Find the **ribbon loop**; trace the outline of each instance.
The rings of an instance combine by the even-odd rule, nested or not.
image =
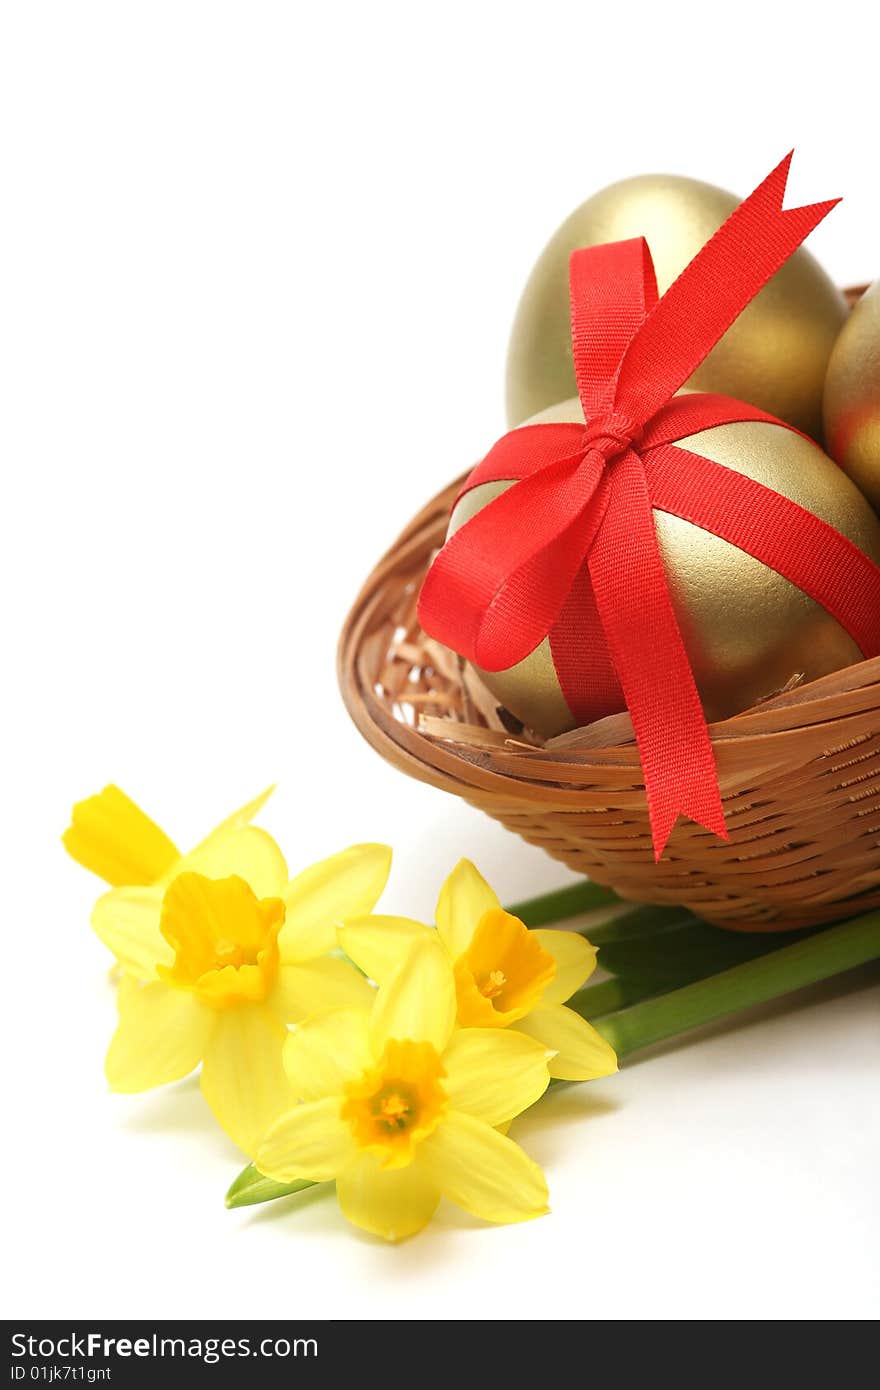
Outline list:
[[[761,542],[762,508],[754,490],[779,497],[731,471],[724,487],[674,443],[700,430],[741,420],[775,421],[764,412],[721,396],[674,396],[724,332],[835,203],[782,210],[790,156],[741,204],[659,300],[650,252],[643,238],[575,251],[569,261],[573,362],[586,424],[529,424],[504,436],[471,475],[465,489],[495,480],[513,483],[447,540],[426,577],[419,600],[419,618],[424,630],[485,670],[504,670],[521,660],[548,636],[566,700],[578,719],[597,718],[621,690],[636,730],[657,859],[680,813],[722,836],[726,831],[711,742],[670,594],[654,529],[652,507],[661,495],[675,496],[678,515],[688,515],[688,498],[702,490],[722,497],[713,513],[711,495],[693,502],[700,521],[721,536],[731,529],[717,510],[750,511],[751,523],[734,527],[735,543],[790,569],[808,558],[815,531],[794,509],[785,508],[784,523],[802,531],[804,544],[767,547]],[[863,611],[880,596],[880,570],[853,547],[831,545],[826,564],[841,567],[817,588],[849,631],[880,644],[880,622],[865,620]],[[800,586],[811,592],[810,573],[805,569]]]

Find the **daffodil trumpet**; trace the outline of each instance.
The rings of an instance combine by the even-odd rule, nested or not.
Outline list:
[[[813,931],[791,944],[758,953],[757,941],[750,939],[755,958],[625,1008],[594,1019],[594,1026],[622,1060],[646,1047],[880,959],[880,912],[871,912],[838,925]],[[312,1184],[271,1182],[251,1163],[238,1176],[227,1193],[226,1204],[232,1208],[273,1200],[290,1194]],[[605,984],[581,991],[570,1003],[575,1008],[589,1008],[588,997],[603,989]]]

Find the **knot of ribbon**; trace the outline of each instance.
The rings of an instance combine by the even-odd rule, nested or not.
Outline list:
[[[880,653],[880,569],[835,529],[773,490],[681,447],[680,441],[701,430],[739,421],[781,422],[752,406],[716,394],[675,394],[755,295],[839,200],[782,210],[790,154],[732,214],[660,299],[649,249],[643,238],[575,251],[569,264],[574,371],[586,423],[527,424],[504,435],[469,476],[462,491],[499,480],[513,483],[447,540],[426,576],[419,599],[419,621],[426,632],[486,671],[504,670],[522,660],[547,637],[563,694],[578,724],[629,708],[642,765],[655,854],[658,860],[681,813],[726,839],[727,833],[711,740],[668,587],[653,521],[654,508],[685,518],[763,561],[824,606],[851,635],[866,657]]]
[[[616,456],[623,453],[640,438],[641,431],[640,426],[627,415],[613,410],[597,414],[587,422],[582,440],[585,453],[594,450],[602,455],[607,464]]]

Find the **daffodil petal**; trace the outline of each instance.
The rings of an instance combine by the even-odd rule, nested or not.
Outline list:
[[[286,1031],[268,1008],[258,1004],[246,1004],[218,1011],[216,1025],[205,1050],[201,1078],[202,1091],[217,1120],[230,1137],[252,1159],[262,1138],[276,1119],[290,1107],[294,1097],[283,1067],[282,1055]]]
[[[543,992],[542,1001],[549,1003],[564,1003],[574,992],[580,988],[593,972],[596,964],[597,949],[576,932],[547,929],[534,929],[531,934],[537,939],[542,948],[552,956],[556,965],[555,975]]]
[[[280,848],[268,832],[258,827],[233,825],[221,827],[206,838],[199,847],[178,861],[171,878],[182,872],[197,872],[209,878],[225,878],[235,875],[245,880],[258,898],[283,897],[288,878],[287,866]]]
[[[338,1008],[359,1008],[370,1009],[376,997],[376,991],[352,964],[330,956],[296,965],[281,965],[275,985],[267,1001],[281,1022],[288,1024],[297,1023],[312,1014]]]
[[[380,984],[388,981],[402,963],[403,959],[414,942],[434,935],[433,930],[422,923],[406,918],[373,914],[348,921],[338,931],[339,946],[372,979]]]
[[[287,911],[286,922],[279,936],[280,956],[285,963],[295,963],[326,954],[336,946],[336,929],[344,920],[362,916],[372,911],[384,888],[390,871],[392,852],[388,846],[366,843],[355,845],[312,866],[292,880],[283,895]]]
[[[369,1013],[365,1010],[344,1008],[315,1015],[298,1025],[285,1041],[283,1056],[285,1071],[298,1102],[311,1102],[331,1096],[340,1096],[348,1082],[362,1075],[372,1063],[369,1041]]]
[[[555,1052],[548,1065],[551,1077],[568,1080],[589,1080],[612,1074],[618,1070],[617,1057],[612,1047],[595,1028],[571,1009],[559,1004],[542,1004],[516,1023],[517,1030],[527,1034]]]
[[[111,1089],[121,1092],[138,1092],[179,1080],[194,1070],[201,1060],[217,1017],[191,994],[170,988],[161,982],[142,985],[128,979],[123,985],[118,994],[119,1022],[106,1057],[105,1070]]]
[[[516,1143],[481,1121],[451,1109],[435,1131],[420,1146],[419,1163],[447,1198],[479,1218],[493,1222],[518,1222],[545,1214],[548,1209],[548,1189],[542,1171]]]
[[[389,982],[380,987],[371,1016],[371,1043],[376,1057],[381,1056],[388,1039],[430,1042],[440,1054],[445,1048],[453,1029],[456,1011],[456,996],[452,964],[441,943],[430,936],[413,944],[396,973]]]
[[[500,906],[500,900],[470,860],[462,858],[446,879],[441,889],[436,909],[437,928],[453,960],[465,953],[483,913]]]
[[[209,836],[198,846],[196,852],[202,848],[204,844],[220,833],[232,828],[239,829],[249,824],[259,812],[276,789],[274,783],[256,797],[246,803],[226,818],[210,832]]]
[[[383,1169],[375,1155],[361,1152],[355,1159],[336,1179],[337,1196],[343,1214],[355,1225],[386,1240],[397,1241],[417,1233],[428,1224],[439,1202],[440,1194],[434,1181],[417,1160],[404,1168]]]
[[[97,794],[77,803],[73,808],[71,824],[61,837],[66,849],[76,861],[115,887],[151,884],[160,878],[179,857],[179,851],[166,834],[117,786],[110,784]]]
[[[441,1059],[447,1074],[443,1084],[452,1107],[496,1127],[508,1121],[539,1099],[549,1084],[548,1060],[551,1054],[545,1046],[512,1029],[468,1028],[455,1031]]]
[[[160,932],[160,925],[163,890],[158,887],[129,887],[114,889],[99,898],[92,911],[91,924],[98,937],[113,952],[121,968],[146,981],[156,980],[156,964],[172,965],[175,953]]]
[[[254,1162],[260,1172],[278,1182],[292,1182],[304,1177],[315,1182],[333,1179],[348,1166],[357,1152],[349,1125],[340,1118],[341,1098],[336,1096],[297,1106],[289,1110],[273,1124],[257,1148]]]

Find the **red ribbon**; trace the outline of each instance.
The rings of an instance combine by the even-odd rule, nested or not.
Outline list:
[[[666,581],[653,523],[653,508],[683,517],[762,560],[822,604],[851,634],[866,657],[880,653],[880,570],[846,538],[797,504],[726,468],[674,445],[697,431],[742,420],[782,423],[756,408],[719,395],[674,396],[739,314],[838,200],[783,211],[790,154],[736,210],[659,300],[649,247],[643,238],[575,251],[570,262],[573,357],[586,427],[573,423],[526,425],[505,435],[470,475],[463,492],[490,480],[516,481],[448,540],[427,574],[418,603],[423,630],[485,670],[503,670],[522,660],[548,635],[563,694],[580,724],[628,706],[642,762],[655,852],[658,860],[680,813],[726,838],[725,821],[709,733]]]

